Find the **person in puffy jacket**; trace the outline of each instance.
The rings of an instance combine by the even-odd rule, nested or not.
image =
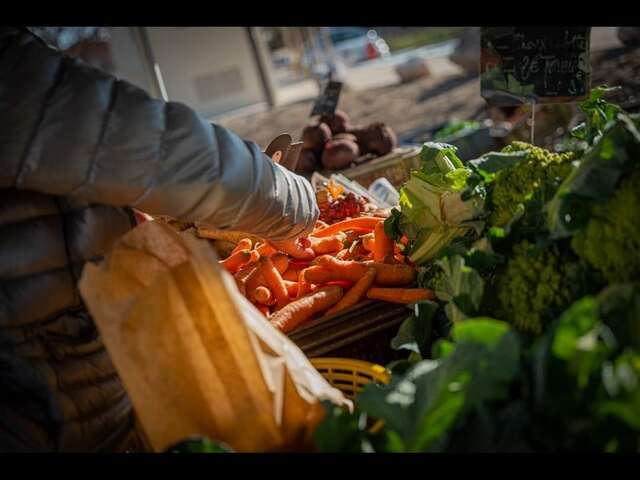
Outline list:
[[[153,215],[165,215],[188,222],[199,221],[220,229],[240,230],[279,241],[310,233],[319,214],[311,184],[268,159],[255,144],[241,140],[233,132],[207,122],[183,104],[159,101],[138,88],[54,50],[24,28],[0,27],[0,451],[126,451],[140,449],[131,404],[78,292],[77,283],[85,262],[101,259],[119,237],[135,225],[132,207]]]

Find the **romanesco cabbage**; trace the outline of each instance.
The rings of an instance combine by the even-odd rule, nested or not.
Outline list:
[[[640,220],[638,216],[638,205],[640,205],[640,169],[636,171],[622,182],[609,201],[593,206],[590,219],[585,228],[574,235],[571,244],[574,251],[590,265],[601,273],[608,282],[623,282],[637,279],[640,275]]]
[[[545,324],[554,318],[556,314],[570,303],[572,296],[566,281],[565,267],[557,252],[551,247],[539,249],[529,241],[525,240],[514,246],[513,253],[508,262],[505,269],[497,279],[497,294],[502,318],[511,323],[519,330],[534,334],[540,334]]]
[[[571,162],[575,157],[575,152],[556,153],[519,141],[515,141],[501,151],[507,153],[529,150],[529,154],[526,158],[514,166],[498,171],[490,189],[493,208],[489,219],[490,225],[502,227],[508,223],[516,212],[518,205],[525,203],[530,200],[535,192],[542,187],[547,188],[549,197],[553,194],[561,182],[572,170]]]

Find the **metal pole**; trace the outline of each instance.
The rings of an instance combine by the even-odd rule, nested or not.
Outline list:
[[[159,65],[156,61],[146,27],[137,27],[132,29],[136,34],[146,61],[145,68],[149,76],[153,81],[154,92],[155,96],[160,97],[167,103],[169,100],[161,73]]]
[[[258,71],[266,100],[269,107],[273,107],[275,104],[275,94],[267,74],[267,69],[264,63],[264,60],[259,48],[259,39],[256,38],[256,32],[254,27],[245,27],[248,35],[254,58]]]

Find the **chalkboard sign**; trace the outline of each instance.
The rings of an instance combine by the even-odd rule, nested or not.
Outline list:
[[[316,102],[311,113],[311,117],[318,115],[331,115],[335,113],[342,87],[342,82],[333,81],[329,81],[326,86],[322,94]]]
[[[518,105],[524,103],[557,103],[578,101],[588,94],[590,87],[590,27],[482,27],[481,32],[481,94],[492,105]]]

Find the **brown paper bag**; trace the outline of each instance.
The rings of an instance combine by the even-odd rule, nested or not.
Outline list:
[[[237,451],[270,451],[307,449],[314,429],[324,413],[319,401],[325,399],[351,408],[350,402],[315,370],[303,353],[285,336],[278,331],[238,292],[232,277],[219,265],[214,251],[208,243],[189,234],[182,234],[159,222],[145,222],[120,239],[104,263],[99,265],[87,264],[79,284],[81,293],[96,323],[113,362],[129,394],[145,434],[154,450],[161,451],[191,435],[203,435],[228,444]]]

